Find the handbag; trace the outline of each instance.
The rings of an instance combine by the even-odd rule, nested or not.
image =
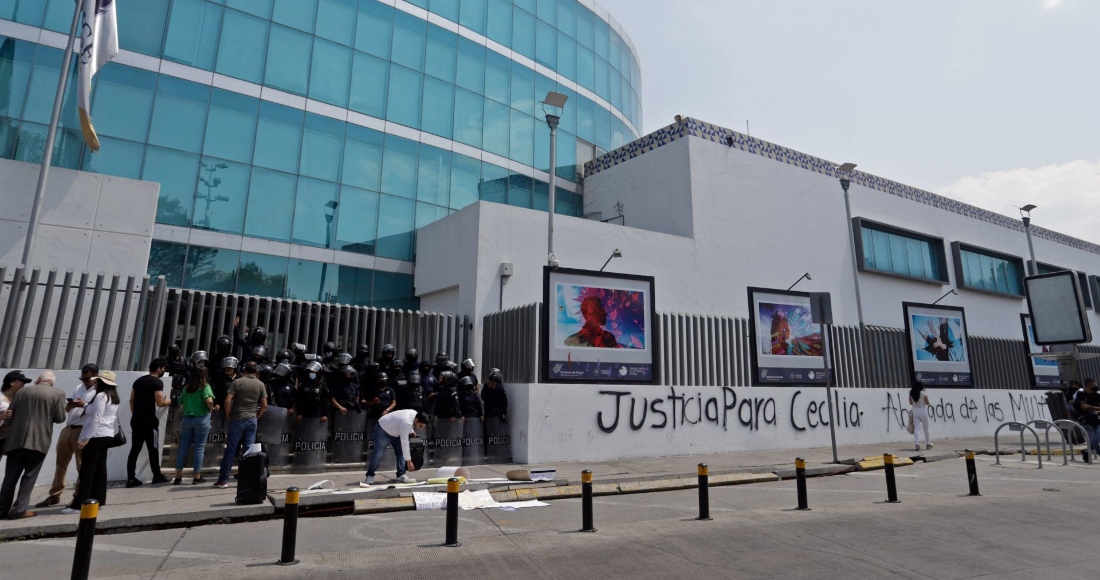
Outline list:
[[[913,418],[911,413],[908,419],[907,424],[906,426],[907,430],[910,435],[914,434],[914,423]]]

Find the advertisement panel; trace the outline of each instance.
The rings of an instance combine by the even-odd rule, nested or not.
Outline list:
[[[822,326],[813,322],[809,293],[748,287],[749,308],[752,318],[750,326],[753,371],[756,385],[793,384],[824,384],[826,380]]]
[[[1029,355],[1034,354],[1047,354],[1051,353],[1049,346],[1040,346],[1036,343],[1034,329],[1028,314],[1021,314],[1021,326],[1028,350],[1029,366],[1032,377],[1032,384],[1037,388],[1052,388],[1060,386],[1060,376],[1057,362],[1052,360],[1046,360]]]
[[[969,340],[967,335],[964,310],[959,307],[929,305],[903,302],[906,335],[910,354],[910,367],[914,378],[927,385],[969,387],[974,385],[970,357]]]
[[[651,384],[657,380],[654,287],[654,277],[546,267],[544,271],[544,296],[542,350],[542,375],[545,382],[587,382]]]

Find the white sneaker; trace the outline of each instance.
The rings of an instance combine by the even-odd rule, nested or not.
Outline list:
[[[406,475],[402,475],[395,480],[399,483],[414,483],[417,481],[416,480]]]
[[[934,446],[934,444],[930,443],[929,442],[926,446],[926,449],[932,449]]]
[[[373,485],[374,483],[374,476],[367,476],[365,480],[365,481],[359,483],[360,487],[369,487]]]
[[[61,510],[60,513],[66,515],[79,514],[80,510],[67,507]]]

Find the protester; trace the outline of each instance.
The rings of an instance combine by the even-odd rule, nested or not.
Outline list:
[[[60,513],[67,514],[79,513],[81,505],[87,498],[96,499],[102,507],[106,502],[107,482],[107,459],[110,445],[119,427],[117,423],[117,415],[120,398],[117,392],[116,377],[114,371],[100,371],[94,391],[92,391],[83,411],[85,419],[78,443],[83,455],[76,494],[72,502]]]
[[[1100,395],[1096,379],[1086,378],[1084,385],[1084,391],[1076,396],[1076,404],[1079,416],[1078,421],[1088,433],[1090,440],[1091,452],[1095,454],[1094,457],[1100,456]]]
[[[53,480],[48,496],[35,507],[44,508],[59,504],[62,493],[64,491],[69,464],[75,456],[78,474],[82,463],[82,454],[78,444],[79,438],[84,422],[83,408],[89,392],[95,385],[99,370],[98,366],[89,362],[81,368],[80,382],[67,402],[65,409],[67,414],[65,426],[62,430],[55,447],[55,468]]]
[[[929,439],[929,419],[927,409],[930,403],[924,384],[914,380],[909,396],[909,402],[912,406],[911,411],[911,421],[913,421],[913,433],[916,451],[920,450],[919,440],[920,432],[917,427],[917,421],[922,425],[926,447],[926,449],[931,449],[933,446]]]
[[[12,371],[6,376],[0,389],[0,456],[4,455],[3,449],[10,430],[12,415],[10,408],[11,403],[16,393],[31,380],[20,372]]]
[[[52,386],[53,374],[48,372],[35,385],[19,387],[18,392],[12,394],[10,405],[5,413],[10,412],[9,418],[4,421],[10,424],[5,444],[6,466],[4,479],[0,489],[0,518],[19,519],[36,516],[36,512],[27,510],[34,485],[51,443],[53,434],[53,425],[65,421],[65,394]],[[31,380],[20,371],[16,370],[8,373],[3,380],[4,392],[10,392],[9,385],[16,383],[28,384]],[[14,494],[18,483],[19,489],[18,497]]]
[[[393,447],[396,457],[396,482],[405,483],[414,481],[406,476],[406,471],[417,471],[413,463],[409,446],[409,436],[415,434],[413,430],[424,428],[428,421],[428,417],[424,414],[411,409],[392,411],[382,417],[378,422],[373,433],[373,446],[365,481],[360,484],[361,488],[373,485],[375,473],[382,456],[387,447]]]
[[[220,409],[215,403],[213,390],[208,383],[207,370],[203,367],[191,373],[188,383],[179,396],[180,411],[182,415],[179,446],[176,461],[173,485],[181,485],[187,458],[193,446],[193,457],[192,461],[193,475],[192,485],[206,483],[201,474],[207,437],[211,428],[211,412]]]
[[[243,367],[243,376],[234,380],[230,386],[225,401],[225,413],[228,424],[226,448],[221,463],[219,476],[213,487],[221,489],[227,488],[231,469],[239,445],[243,444],[246,450],[255,443],[258,420],[266,412],[267,404],[266,387],[257,377],[258,365],[250,360]]]
[[[152,484],[165,483],[169,480],[162,474],[160,467],[160,457],[157,446],[159,441],[159,420],[156,409],[171,405],[171,400],[164,395],[164,385],[161,378],[165,373],[167,365],[166,359],[158,357],[150,363],[149,374],[137,379],[133,385],[129,403],[131,414],[131,447],[127,462],[127,488],[137,487],[144,483],[136,478],[136,463],[143,445],[147,448],[151,470],[153,473]]]

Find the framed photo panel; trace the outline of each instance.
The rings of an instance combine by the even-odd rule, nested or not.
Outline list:
[[[748,291],[750,317],[750,347],[755,385],[808,384],[824,384],[826,380],[823,335],[821,325],[813,323],[809,293],[750,287]]]
[[[971,367],[971,357],[969,339],[967,334],[964,308],[921,304],[905,302],[903,306],[910,364],[913,378],[928,385],[945,386],[972,387],[974,383]]]
[[[1041,346],[1036,343],[1034,329],[1029,315],[1021,313],[1021,325],[1029,360],[1028,366],[1032,376],[1032,383],[1035,388],[1052,388],[1060,385],[1060,375],[1057,361],[1047,360],[1029,355],[1034,354],[1045,354],[1051,352],[1049,346]]]

